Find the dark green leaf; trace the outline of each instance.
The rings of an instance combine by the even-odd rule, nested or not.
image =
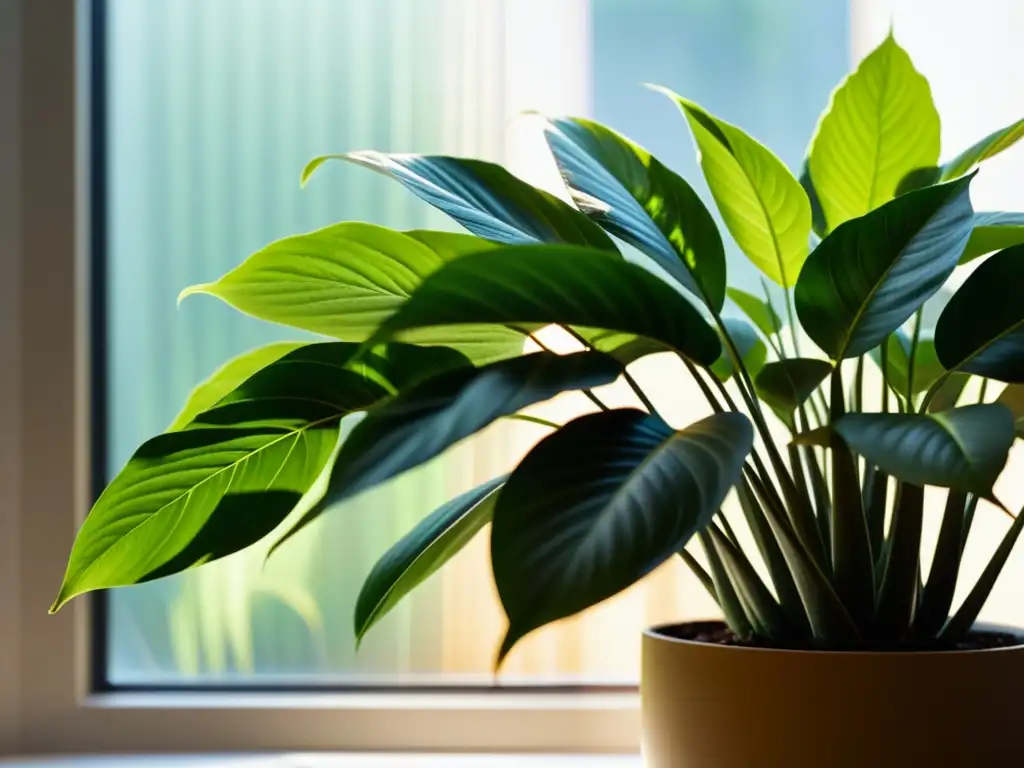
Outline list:
[[[960,373],[953,373],[939,385],[927,406],[928,412],[936,412],[948,410],[956,407],[960,396],[970,377],[969,375]]]
[[[808,197],[810,205],[811,211],[812,230],[819,238],[823,238],[827,234],[828,228],[823,209],[819,198],[810,175],[809,163],[809,159],[805,159],[799,179],[800,183]]]
[[[887,474],[914,485],[931,485],[951,488],[991,498],[992,486],[1002,469],[1014,438],[1013,418],[1008,409],[998,403],[968,406],[931,414],[848,414],[834,423],[834,428],[851,448]]]
[[[992,133],[982,139],[949,161],[943,164],[941,168],[941,180],[945,181],[966,174],[982,162],[1004,151],[1012,146],[1024,136],[1024,118]]]
[[[568,246],[508,246],[494,253],[467,256],[452,262],[429,277],[403,307],[381,327],[381,337],[411,329],[472,323],[575,325],[629,333],[663,343],[701,365],[711,365],[720,355],[720,343],[714,330],[681,294],[642,268],[591,249]]]
[[[737,349],[741,360],[749,375],[755,378],[765,363],[767,352],[766,347],[752,327],[746,321],[730,318],[725,318],[723,323]],[[726,347],[723,342],[723,351],[719,358],[711,367],[711,371],[723,382],[728,381],[733,375],[735,371],[731,358],[728,354]]]
[[[427,380],[373,409],[354,427],[342,446],[330,474],[326,492],[321,501],[306,513],[274,546],[279,546],[322,514],[329,506],[382,483],[439,455],[456,443],[474,434],[496,420],[566,391],[595,387],[613,382],[622,371],[621,365],[610,357],[594,352],[581,352],[563,356],[547,352],[540,352],[478,368],[455,370]]]
[[[862,486],[862,494],[865,517],[871,549],[874,559],[877,563],[881,554],[884,537],[888,495],[888,476],[869,463],[865,471]]]
[[[498,243],[521,244],[542,242],[587,245],[612,251],[616,250],[610,238],[595,224],[562,200],[519,179],[500,166],[484,161],[439,155],[389,154],[373,151],[360,151],[346,154],[320,157],[310,162],[303,171],[303,184],[326,160],[337,159],[356,163],[393,178],[417,196],[448,215],[475,235]]]
[[[887,336],[902,325],[929,297],[937,292],[954,269],[971,231],[972,215],[969,196],[970,176],[956,181],[908,193],[863,216],[840,225],[815,250],[805,263],[795,290],[796,309],[804,330],[834,360],[859,356],[881,343]]]
[[[921,637],[933,637],[947,621],[954,596],[962,557],[967,505],[977,503],[977,497],[970,497],[972,501],[968,501],[968,495],[957,491],[950,491],[947,498],[931,568],[914,621],[914,632]]]
[[[761,400],[771,408],[786,424],[794,425],[793,414],[811,395],[833,370],[832,365],[826,361],[804,358],[793,358],[766,363],[756,377],[755,387]]]
[[[707,531],[699,531],[698,536],[708,564],[714,590],[727,625],[738,638],[752,638],[760,627],[755,626],[756,618],[752,617],[744,605],[715,545]]]
[[[888,363],[887,380],[891,388],[901,396],[905,398],[907,394],[911,341],[902,330],[898,329],[887,338],[888,350]],[[945,368],[939,360],[935,348],[934,339],[923,332],[916,348],[914,379],[912,397],[925,391],[945,372]],[[879,347],[869,353],[881,370],[881,356]]]
[[[313,232],[276,241],[250,256],[246,261],[213,283],[194,286],[183,291],[180,298],[199,293],[214,295],[235,308],[260,319],[283,324],[347,341],[362,342],[407,299],[426,277],[447,262],[465,254],[493,250],[495,245],[470,235],[436,232],[398,232],[365,223],[341,223]],[[514,356],[522,352],[523,335],[502,327],[468,329],[456,327],[420,333],[408,340],[457,347],[477,363]]]
[[[876,630],[886,641],[899,640],[904,638],[911,626],[920,571],[920,554],[923,519],[923,488],[917,485],[903,483],[898,494],[888,539],[888,553],[880,587],[876,617]]]
[[[769,278],[785,288],[793,286],[808,253],[811,228],[811,209],[807,195],[795,177],[772,152],[737,127],[712,115],[698,105],[664,88],[654,87],[675,102],[686,118],[697,146],[702,169],[725,224],[744,253]]]
[[[737,413],[716,414],[677,432],[656,416],[627,409],[588,415],[574,421],[540,442],[514,471],[498,499],[492,533],[492,560],[496,585],[510,623],[499,657],[499,662],[520,639],[534,629],[594,605],[631,585],[680,549],[711,520],[739,475],[754,438],[747,418]]]
[[[936,325],[935,340],[938,357],[947,368],[1008,382],[1024,383],[1024,304],[1021,300],[1020,289],[1024,282],[1024,244],[1003,250],[989,258],[976,269],[948,302]]]
[[[750,294],[738,289],[729,287],[727,291],[727,295],[767,338],[778,333],[782,326],[781,320],[773,308],[764,301]]]
[[[902,179],[896,190],[896,196],[902,195],[920,188],[933,185],[939,182],[941,173],[941,169],[937,166],[924,166],[909,171]]]
[[[604,126],[581,118],[560,118],[550,122],[546,131],[547,142],[574,201],[582,211],[610,232],[636,247],[651,258],[682,285],[699,297],[715,312],[720,311],[724,302],[726,283],[726,264],[724,248],[715,222],[699,197],[689,184],[636,144]]]
[[[962,264],[1004,248],[1024,243],[1024,213],[1008,212],[979,212],[974,215],[973,230],[960,260]]]
[[[506,478],[499,477],[452,499],[425,518],[385,553],[377,562],[363,584],[355,606],[355,635],[360,641],[368,630],[389,612],[407,594],[437,571],[465,546],[491,520],[498,493]]]
[[[1014,417],[1016,433],[1018,437],[1024,437],[1024,385],[1018,384],[1009,384],[1001,392],[996,401],[1009,409]]]

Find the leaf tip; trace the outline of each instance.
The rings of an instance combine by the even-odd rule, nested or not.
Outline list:
[[[213,285],[212,283],[203,283],[190,286],[182,290],[177,297],[177,306],[179,307],[186,298],[190,296],[205,293],[209,293]]]

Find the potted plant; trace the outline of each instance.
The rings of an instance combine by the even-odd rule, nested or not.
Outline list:
[[[600,602],[635,583],[668,558],[681,557],[716,599],[726,620],[650,629],[645,636],[642,683],[644,750],[650,766],[801,766],[976,765],[980,756],[1024,757],[1016,700],[1024,691],[1024,640],[1015,629],[982,629],[974,623],[1024,523],[1017,515],[981,576],[953,609],[963,547],[980,499],[1000,504],[992,491],[1015,437],[1015,416],[1024,400],[1024,213],[975,213],[968,193],[978,165],[1020,139],[1024,120],[994,133],[939,165],[939,121],[927,83],[890,35],[837,89],[818,126],[799,181],[765,146],[693,102],[660,88],[683,112],[725,229],[774,287],[762,298],[728,287],[724,242],[712,215],[690,185],[637,145],[602,125],[576,117],[547,120],[546,138],[575,206],[531,186],[491,163],[451,157],[358,152],[338,157],[384,172],[473,233],[399,232],[364,223],[342,223],[270,244],[215,282],[183,292],[212,294],[248,314],[333,339],[268,347],[237,358],[196,389],[172,427],[143,444],[100,496],[78,534],[54,610],[81,592],[153,580],[240,551],[288,523],[275,547],[334,505],[425,462],[495,421],[568,390],[588,393],[598,409],[551,430],[514,470],[456,498],[431,514],[385,554],[367,577],[354,612],[358,638],[490,522],[493,576],[509,622],[497,663],[529,632]],[[709,403],[711,415],[690,425],[668,425],[626,367],[641,356],[665,351],[679,357]],[[987,255],[943,307],[933,334],[924,328],[923,309],[960,265]],[[582,344],[580,353],[524,352],[524,340],[549,324],[562,327]],[[591,390],[623,377],[645,408],[608,408]],[[921,567],[924,517],[942,518],[931,568]],[[720,511],[734,491],[750,538]],[[944,508],[924,508],[924,486],[949,489]],[[976,402],[960,403],[969,377],[984,379]],[[355,413],[365,414],[341,441],[340,422]],[[727,297],[750,322],[723,316]]]

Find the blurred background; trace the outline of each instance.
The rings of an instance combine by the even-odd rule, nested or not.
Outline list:
[[[641,87],[644,82],[662,83],[749,131],[796,171],[832,88],[895,22],[898,37],[933,83],[948,145],[956,150],[1018,117],[1022,99],[1000,99],[1010,74],[998,69],[982,83],[946,53],[957,34],[953,0],[934,2],[815,0],[132,0],[107,0],[107,351],[108,407],[106,470],[111,477],[142,441],[170,423],[190,389],[231,356],[273,340],[301,338],[301,334],[244,317],[209,297],[190,298],[178,309],[174,299],[185,285],[212,280],[273,239],[348,219],[402,228],[452,229],[450,222],[395,184],[364,169],[338,164],[323,167],[304,190],[297,183],[302,165],[316,155],[360,149],[466,155],[504,162],[525,179],[556,192],[558,174],[525,110],[592,116],[641,143],[708,196],[685,123],[668,100]],[[108,594],[107,673],[113,685],[251,683],[370,685],[634,684],[638,677],[640,630],[647,625],[710,615],[714,606],[680,562],[669,563],[637,587],[575,619],[536,632],[516,649],[496,680],[490,670],[505,624],[488,569],[486,533],[370,632],[356,654],[351,615],[362,580],[380,555],[428,512],[453,495],[511,468],[545,430],[528,424],[501,424],[426,466],[332,511],[264,563],[266,548],[261,546],[188,574]],[[637,374],[674,421],[686,423],[705,414],[704,403],[669,361],[650,359],[639,362]],[[759,292],[756,272],[734,246],[730,254],[730,284]],[[997,200],[980,208],[1018,207],[1011,176],[998,176],[981,194]],[[586,407],[568,395],[537,411],[563,420]],[[921,22],[931,10],[950,21]],[[607,397],[625,402],[630,395],[616,390]]]

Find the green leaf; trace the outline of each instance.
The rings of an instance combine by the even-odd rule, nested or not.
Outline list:
[[[940,125],[927,80],[915,70],[909,57],[890,34],[835,91],[815,133],[809,155],[810,172],[830,231],[849,220],[862,216],[893,199],[899,184],[907,173],[922,166],[934,166],[938,161],[940,145]]]
[[[1020,299],[1020,288],[1024,279],[1024,244],[1000,251],[981,264],[950,299],[936,323],[935,340],[938,357],[947,368],[1008,382],[1024,383],[1024,303]]]
[[[903,639],[911,627],[920,572],[920,556],[923,519],[923,499],[924,489],[918,485],[902,483],[898,491],[887,543],[888,550],[878,598],[878,603],[875,620],[875,630],[886,640],[893,641]]]
[[[1015,429],[1018,437],[1024,437],[1024,385],[1018,384],[1010,384],[1005,387],[995,401],[1005,406],[1011,411],[1015,421]]]
[[[358,164],[393,178],[424,201],[444,212],[475,235],[498,243],[521,244],[544,242],[586,245],[616,252],[614,244],[601,228],[562,200],[523,181],[498,165],[484,161],[439,155],[389,154],[373,151],[359,151],[345,154],[319,157],[307,164],[302,179],[304,184],[319,166],[331,159],[344,160]]]
[[[887,338],[888,352],[888,375],[887,380],[891,388],[903,397],[907,397],[907,390],[911,341],[902,330],[898,329]],[[939,360],[935,348],[934,339],[923,333],[919,339],[915,357],[914,391],[910,393],[912,397],[925,391],[941,376],[945,373],[945,368]],[[878,347],[869,352],[881,371],[881,355]]]
[[[715,312],[719,312],[724,302],[726,285],[726,259],[721,237],[713,218],[691,186],[642,148],[609,128],[583,118],[559,118],[551,121],[545,131],[547,142],[568,188],[578,208],[607,230],[642,251],[682,285],[699,297]]]
[[[263,538],[289,514],[313,484],[336,446],[339,422],[344,415],[362,410],[387,396],[387,391],[370,379],[343,367],[345,360],[336,360],[336,344],[304,346],[257,372],[215,406],[197,416],[187,430],[162,434],[146,442],[103,492],[79,531],[54,610],[76,595],[92,590],[136,583],[167,575],[231,554]]]
[[[765,364],[767,353],[766,347],[753,328],[743,320],[727,318],[722,322],[734,343],[744,366],[751,377],[755,377]],[[719,358],[711,367],[711,371],[723,382],[728,381],[733,375],[735,371],[732,361],[723,344],[723,351]]]
[[[949,376],[938,386],[927,405],[927,412],[937,412],[951,409],[955,407],[970,377],[968,374],[954,373]]]
[[[451,262],[428,278],[404,306],[381,326],[379,337],[386,337],[406,330],[472,323],[486,323],[510,325],[555,323],[629,333],[666,344],[700,365],[711,365],[720,355],[720,343],[716,334],[691,303],[673,288],[644,269],[595,250],[569,246],[509,246],[493,253],[467,256]]]
[[[794,425],[793,414],[813,393],[832,372],[833,366],[827,361],[805,358],[792,358],[767,363],[755,377],[755,387],[761,400],[770,407],[785,424]]]
[[[862,487],[863,506],[871,551],[876,563],[879,561],[883,546],[888,496],[888,476],[869,463],[865,469]]]
[[[966,406],[931,414],[848,414],[834,423],[834,428],[850,447],[885,473],[911,484],[947,487],[991,498],[993,484],[1003,468],[1014,437],[1013,417],[1005,406],[996,404]]]
[[[199,414],[212,407],[256,372],[291,352],[307,344],[303,342],[277,342],[246,352],[229,361],[219,368],[208,378],[194,388],[185,404],[166,431],[171,432],[183,429]]]
[[[364,342],[388,316],[402,305],[423,279],[446,263],[468,253],[493,252],[495,245],[470,235],[436,232],[398,232],[365,223],[340,223],[314,232],[278,240],[253,254],[239,266],[212,283],[193,286],[182,292],[181,297],[202,293],[218,297],[236,309],[258,318],[347,341]],[[469,329],[457,327],[410,336],[409,341],[452,346],[466,353],[476,363],[518,355],[522,352],[523,336],[507,328]]]
[[[764,301],[750,294],[738,289],[730,287],[727,291],[727,295],[736,305],[767,338],[778,333],[782,326],[781,320],[773,308]]]
[[[491,550],[495,582],[510,624],[499,655],[499,663],[522,637],[537,628],[590,607],[633,584],[679,550],[697,532],[706,527],[737,480],[754,438],[748,419],[739,413],[719,413],[676,432],[658,417],[628,408],[582,416],[540,442],[513,472],[499,498],[494,515]]]
[[[1012,146],[1024,136],[1024,118],[988,135],[949,161],[942,165],[940,180],[945,181],[960,176],[969,172],[982,162],[1004,151]]]
[[[970,234],[973,216],[969,196],[970,177],[908,193],[861,217],[840,225],[810,254],[795,289],[796,309],[805,332],[834,360],[859,356],[881,343],[941,287],[955,267]]]
[[[960,260],[960,264],[967,263],[977,258],[1004,248],[1024,243],[1024,213],[1008,212],[979,212],[974,214],[973,230]]]
[[[497,496],[506,478],[503,476],[490,481],[454,498],[430,514],[394,545],[378,560],[362,585],[356,604],[354,621],[357,640],[361,640],[370,628],[380,620],[410,592],[437,571],[468,544],[481,529],[491,521]]]
[[[382,483],[439,455],[456,443],[474,434],[501,417],[513,414],[530,405],[549,399],[562,392],[600,386],[613,382],[622,373],[622,366],[610,357],[594,352],[583,352],[562,356],[547,351],[490,364],[482,368],[458,369],[427,380],[373,409],[354,427],[342,446],[332,470],[325,495],[275,545],[275,549],[321,515],[329,506]]]
[[[803,164],[799,181],[808,197],[811,209],[812,231],[820,238],[824,238],[828,231],[828,227],[818,194],[810,174],[809,158],[806,158]]]
[[[755,627],[756,617],[752,617],[744,605],[711,537],[706,530],[697,533],[708,564],[714,590],[727,625],[738,638],[752,638],[761,627]]]
[[[934,637],[947,621],[954,596],[962,558],[965,526],[968,506],[977,504],[977,497],[970,497],[962,492],[950,491],[947,498],[931,568],[914,621],[915,634],[922,637]]]
[[[738,128],[712,115],[696,104],[664,88],[655,87],[678,105],[689,123],[698,151],[703,171],[725,224],[744,253],[768,277],[785,288],[793,286],[808,253],[811,228],[811,208],[807,195],[796,178],[772,152]]]

